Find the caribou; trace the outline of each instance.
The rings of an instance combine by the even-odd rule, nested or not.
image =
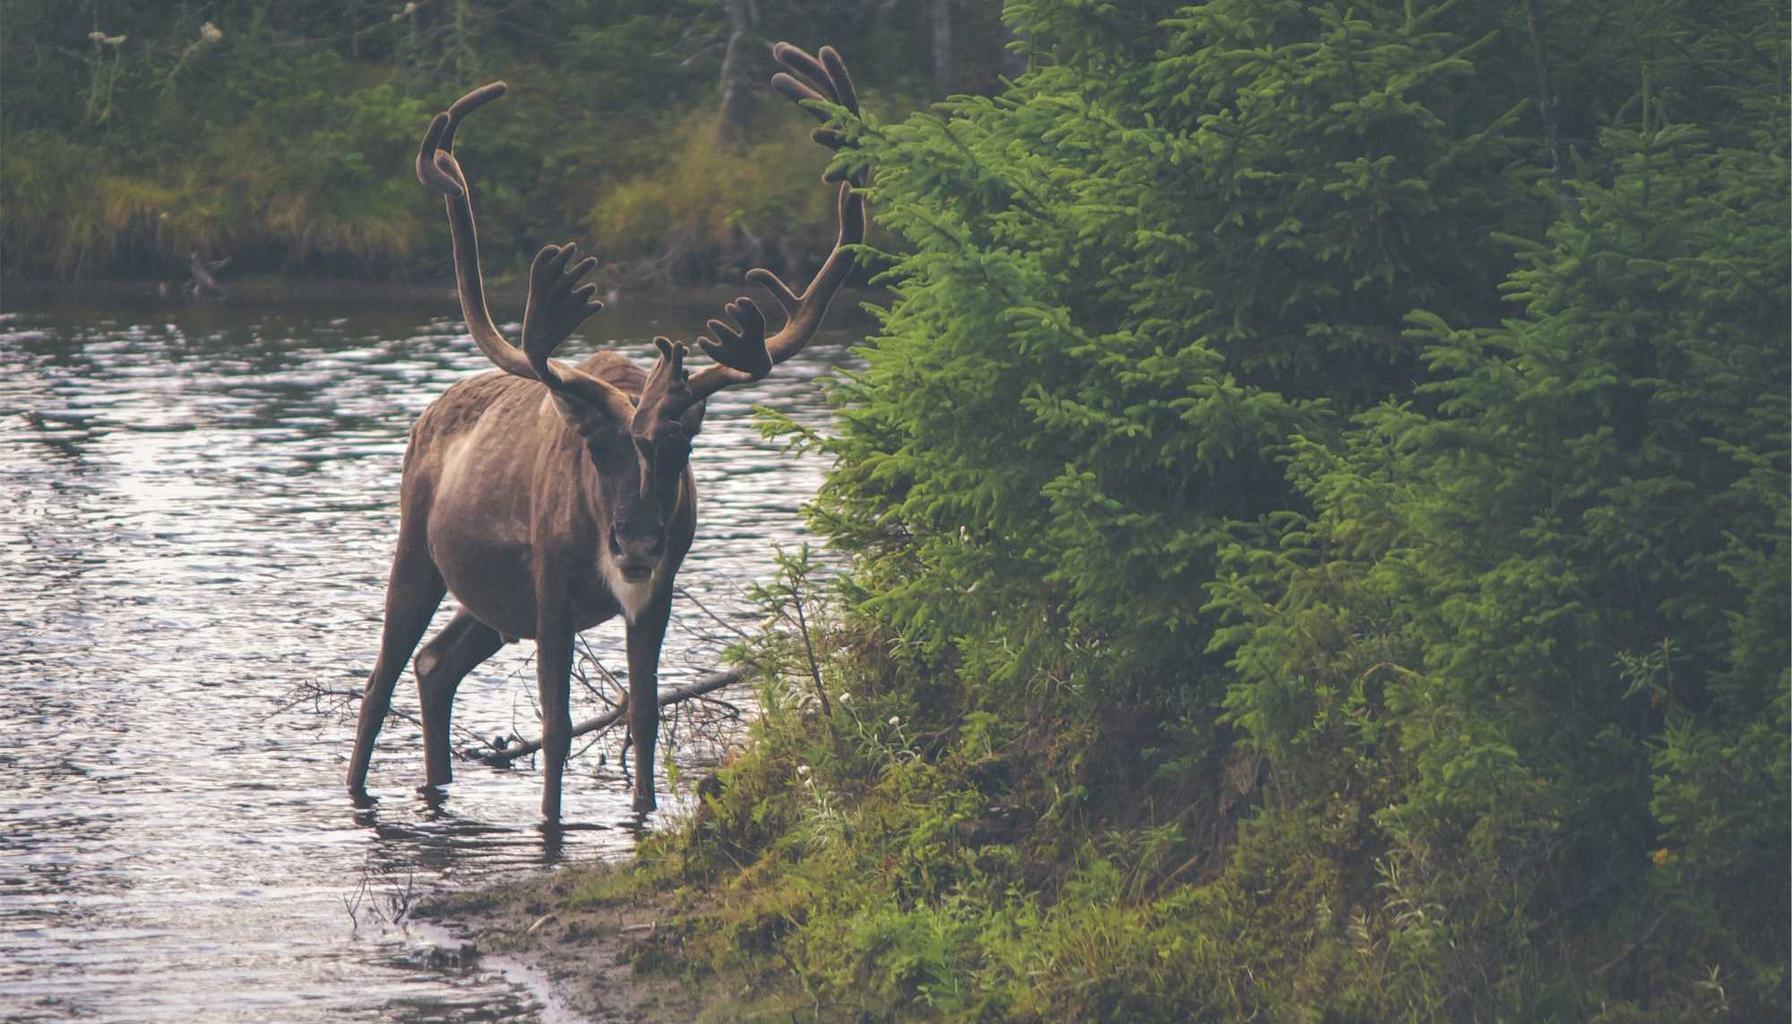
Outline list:
[[[511,639],[534,639],[542,735],[542,817],[553,822],[561,817],[563,772],[571,741],[569,689],[575,634],[619,615],[626,621],[627,724],[636,758],[632,806],[638,815],[655,809],[654,758],[658,727],[658,665],[678,569],[696,534],[696,491],[688,460],[711,394],[756,381],[805,348],[852,269],[865,228],[864,172],[831,171],[827,180],[837,183],[837,240],[813,278],[799,294],[765,267],[748,271],[784,314],[784,325],[768,337],[766,318],[750,297],[736,297],[697,342],[713,363],[692,373],[685,344],[656,336],[657,359],[646,372],[616,351],[600,350],[573,366],[550,356],[602,303],[585,277],[598,263],[571,244],[545,246],[532,262],[519,348],[497,330],[486,306],[471,192],[452,145],[465,116],[506,93],[502,82],[476,88],[431,121],[416,160],[418,180],[445,196],[460,309],[474,344],[498,368],[454,384],[425,409],[411,430],[401,475],[398,537],[387,584],[380,650],[365,687],[346,781],[350,792],[365,799],[368,767],[397,679],[447,592],[459,603],[455,615],[416,655],[428,792],[453,779],[449,731],[453,698],[462,678]],[[844,62],[829,46],[815,56],[780,42],[774,87],[824,118],[836,107],[857,115],[857,99]],[[840,129],[822,126],[811,137],[837,150],[846,140]]]

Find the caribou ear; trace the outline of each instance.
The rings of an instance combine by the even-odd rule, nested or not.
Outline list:
[[[702,423],[707,406],[707,402],[697,402],[680,416],[680,421],[690,437],[695,438],[700,432]]]
[[[615,436],[617,411],[593,405],[573,392],[554,390],[548,392],[548,396],[561,420],[580,435],[588,444],[594,440]]]
[[[556,411],[563,422],[579,431],[582,437],[588,434],[583,425],[592,418],[592,412],[581,401],[564,392],[550,391],[548,395]]]

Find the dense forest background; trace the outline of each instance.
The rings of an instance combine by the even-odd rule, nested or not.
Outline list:
[[[5,0],[0,5],[0,273],[36,279],[111,276],[184,278],[190,252],[235,259],[232,270],[412,278],[450,273],[441,204],[407,170],[429,116],[475,85],[501,77],[513,86],[501,113],[467,135],[461,148],[480,200],[482,243],[493,271],[523,266],[541,244],[594,240],[614,261],[610,279],[715,280],[751,265],[800,265],[832,243],[832,200],[814,184],[826,154],[807,140],[807,120],[771,97],[769,43],[785,37],[813,48],[828,41],[848,52],[872,109],[905,111],[955,91],[987,91],[1025,66],[1003,47],[1009,37],[992,0],[429,0],[421,3],[301,0]]]

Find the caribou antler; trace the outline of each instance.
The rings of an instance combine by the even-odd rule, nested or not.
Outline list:
[[[765,337],[766,319],[750,298],[739,297],[724,308],[739,328],[718,319],[707,321],[714,338],[700,337],[697,342],[716,363],[685,380],[682,372],[666,375],[659,390],[650,385],[641,405],[644,411],[653,395],[656,414],[675,417],[723,388],[762,379],[775,366],[802,351],[818,329],[832,299],[851,274],[856,260],[851,248],[863,241],[866,222],[864,198],[856,189],[865,183],[866,168],[850,174],[832,170],[823,180],[840,181],[837,196],[837,234],[835,244],[817,274],[799,295],[769,268],[752,268],[746,278],[764,288],[786,316],[784,326],[769,338]],[[855,118],[859,112],[856,92],[843,60],[832,47],[822,47],[819,59],[786,42],[773,46],[774,57],[786,70],[774,75],[773,84],[781,92],[800,103],[818,101],[842,107]],[[847,143],[845,130],[824,126],[811,133],[816,142],[837,150]],[[676,347],[676,359],[662,346],[662,358],[682,364],[683,346]],[[829,110],[811,110],[825,122],[833,116]]]
[[[773,75],[773,87],[805,108],[825,124],[811,132],[811,140],[838,151],[848,142],[845,130],[826,125],[835,116],[824,104],[838,105],[855,119],[861,116],[855,88],[842,58],[830,45],[822,47],[817,58],[788,43],[780,42],[773,46],[773,58],[788,70]],[[865,186],[865,169],[861,168],[850,175],[839,169],[832,169],[824,175],[824,181],[847,180],[856,187]]]
[[[478,347],[497,367],[515,375],[540,380],[557,393],[577,399],[626,423],[633,414],[633,403],[611,384],[571,367],[555,363],[548,357],[586,319],[603,308],[602,302],[592,298],[596,285],[577,283],[598,264],[594,256],[567,265],[578,249],[574,244],[544,246],[533,262],[520,351],[493,324],[485,298],[470,186],[452,150],[454,135],[464,116],[507,93],[507,84],[496,81],[469,92],[431,121],[416,159],[418,181],[443,194],[449,218],[459,301],[468,329]]]
[[[838,227],[835,245],[808,287],[799,295],[768,268],[750,269],[746,278],[766,289],[786,315],[786,324],[766,342],[772,363],[781,363],[803,349],[819,326],[832,298],[854,268],[855,258],[850,248],[863,241],[865,226],[864,197],[855,190],[865,184],[867,170],[863,167],[849,176],[834,170],[823,180],[841,180],[836,202]],[[819,59],[786,42],[773,47],[774,58],[788,70],[774,75],[773,87],[798,102],[819,100],[836,104],[856,119],[859,113],[856,92],[843,60],[832,47],[822,46]],[[815,141],[837,150],[846,143],[844,131],[823,126],[811,134]],[[811,110],[825,121],[832,115],[828,111]]]
[[[750,298],[740,297],[725,306],[726,313],[739,325],[738,329],[719,319],[708,320],[708,326],[720,341],[700,336],[699,345],[719,364],[691,378],[684,370],[684,360],[689,351],[686,344],[658,336],[653,340],[661,355],[645,386],[634,420],[637,432],[650,431],[657,421],[680,418],[690,408],[725,387],[764,378],[774,365],[766,347],[764,316]]]
[[[757,379],[768,374],[774,363],[767,349],[765,334],[766,321],[756,304],[749,298],[742,296],[724,306],[727,316],[740,325],[738,329],[721,320],[712,318],[706,323],[716,340],[700,335],[698,342],[705,352],[716,362]]]
[[[597,287],[595,283],[578,282],[598,264],[596,256],[588,256],[568,267],[569,262],[577,253],[577,246],[570,243],[564,246],[547,245],[537,255],[531,267],[530,282],[523,326],[523,350],[536,376],[551,387],[560,390],[568,387],[569,374],[578,373],[573,368],[554,365],[549,356],[584,320],[604,308],[604,303],[592,297]]]

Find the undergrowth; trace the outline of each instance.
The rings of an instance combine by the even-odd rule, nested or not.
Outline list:
[[[1231,1022],[1245,1020],[1434,1021],[1483,1019],[1637,1021],[1747,1020],[1763,994],[1693,950],[1648,955],[1653,1000],[1594,999],[1610,972],[1653,936],[1649,921],[1620,917],[1571,942],[1515,904],[1486,919],[1457,919],[1460,908],[1499,899],[1497,872],[1465,891],[1442,852],[1392,836],[1375,822],[1406,770],[1337,776],[1295,801],[1279,800],[1262,757],[1237,744],[1216,768],[1169,786],[1119,787],[1063,748],[1097,738],[1065,731],[1061,722],[982,710],[949,666],[903,657],[901,642],[823,593],[806,552],[782,558],[782,575],[759,595],[771,627],[736,654],[756,667],[763,712],[740,752],[699,788],[699,807],[682,826],[644,838],[635,863],[588,877],[574,903],[628,903],[648,893],[676,893],[684,908],[637,961],[638,969],[727,982],[715,1020]],[[1135,751],[1172,739],[1136,722],[1129,734],[1098,737]]]

